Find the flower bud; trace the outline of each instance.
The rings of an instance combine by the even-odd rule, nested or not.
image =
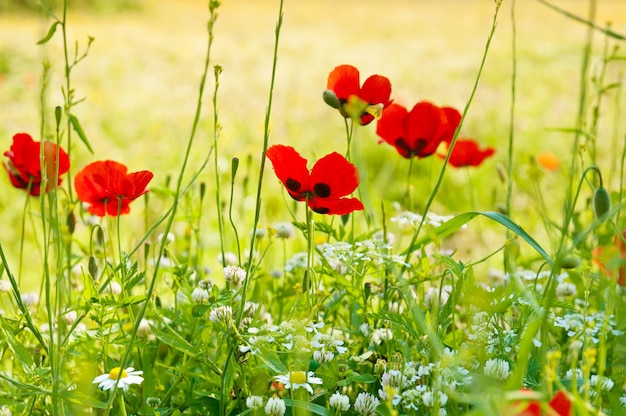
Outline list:
[[[340,108],[340,104],[339,100],[334,91],[330,90],[325,90],[323,94],[323,96],[324,102],[330,106],[335,109],[339,109]]]
[[[594,213],[599,222],[604,222],[607,218],[611,205],[610,196],[608,192],[604,187],[600,186],[595,190],[594,195]]]

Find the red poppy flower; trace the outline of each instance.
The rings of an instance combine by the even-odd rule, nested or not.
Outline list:
[[[611,276],[616,269],[617,271],[617,281],[620,286],[626,287],[626,241],[626,229],[624,229],[621,234],[623,235],[616,234],[613,241],[613,246],[605,247],[598,247],[592,251],[592,261],[598,265],[601,271],[609,276]]]
[[[456,142],[449,160],[450,165],[455,167],[478,166],[487,158],[491,156],[495,153],[495,149],[489,147],[481,149],[476,141],[471,139],[458,139]],[[447,148],[444,154],[439,153],[438,156],[445,160],[447,153]]]
[[[429,102],[423,101],[416,104],[410,112],[403,106],[396,104],[392,104],[384,110],[382,116],[377,125],[377,134],[386,142],[395,147],[399,154],[406,158],[410,158],[416,156],[422,158],[433,154],[444,139],[449,136],[450,127],[444,110]]]
[[[478,166],[487,158],[491,156],[495,153],[495,149],[490,147],[480,149],[478,142],[472,139],[457,139],[456,143],[449,160],[450,165],[455,167]],[[444,143],[450,144],[459,125],[462,117],[459,111],[451,107],[442,107],[449,125],[449,128],[443,140]],[[443,159],[446,158],[449,147],[448,145],[444,151],[437,155]]]
[[[372,113],[379,112],[390,105],[391,85],[390,81],[386,77],[378,75],[373,75],[366,79],[362,86],[360,86],[360,75],[358,69],[350,65],[339,65],[329,74],[327,82],[327,90],[332,91],[338,103],[331,104],[333,107],[338,108],[343,116],[347,118],[354,114],[358,116],[360,125],[366,125],[372,122],[375,117]]]
[[[554,412],[560,416],[571,416],[571,412],[572,404],[564,391],[558,391],[553,397],[549,403],[549,405]],[[542,416],[545,414],[542,410],[540,403],[536,401],[531,401],[526,408],[525,408],[520,412],[515,414],[515,416]]]
[[[88,211],[92,214],[100,217],[107,215],[116,216],[130,212],[129,203],[147,192],[146,186],[154,176],[150,171],[141,171],[128,174],[126,165],[108,160],[94,162],[84,167],[75,177],[75,188],[79,200],[90,205]]]
[[[308,200],[308,206],[316,213],[344,215],[356,210],[364,210],[363,204],[357,198],[342,198],[352,192],[358,187],[359,181],[358,173],[354,165],[350,163],[341,155],[335,152],[325,156],[317,161],[310,172],[307,167],[307,161],[293,147],[281,145],[274,145],[267,150],[267,156],[271,161],[276,174],[283,184],[292,198],[298,201]]]
[[[4,163],[4,166],[14,187],[22,189],[30,189],[30,194],[34,196],[40,195],[41,190],[42,174],[40,157],[41,153],[41,142],[33,140],[31,136],[25,133],[19,133],[13,136],[13,143],[9,151],[4,152],[4,155],[8,157],[9,161]],[[69,170],[70,162],[67,153],[61,148],[50,142],[43,142],[43,152],[44,166],[47,179],[46,192],[61,184],[61,179],[56,177],[64,174]],[[57,161],[57,152],[58,154],[58,164]]]

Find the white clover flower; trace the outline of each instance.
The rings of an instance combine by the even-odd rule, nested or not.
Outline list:
[[[161,243],[166,245],[174,243],[175,239],[175,235],[171,232],[166,234],[162,233],[157,237],[157,241]]]
[[[556,295],[559,297],[565,297],[574,296],[577,292],[576,286],[575,285],[571,283],[564,282],[558,284],[556,290]]]
[[[386,242],[391,245],[395,243],[396,239],[395,234],[389,232],[388,231],[386,235],[384,235],[382,230],[381,230],[377,232],[371,237],[374,242],[381,243],[385,242],[385,238],[383,237],[386,237]]]
[[[22,293],[21,298],[24,305],[28,307],[35,306],[37,306],[39,302],[39,297],[37,293],[35,292],[29,292],[27,293]]]
[[[348,396],[344,395],[339,392],[336,392],[330,397],[329,402],[330,406],[340,411],[345,411],[349,410],[350,406],[350,400]]]
[[[230,283],[233,288],[236,289],[240,288],[244,279],[246,278],[247,274],[245,270],[238,266],[228,266],[224,268],[224,278],[226,282]]]
[[[376,397],[369,393],[362,392],[358,394],[358,395],[355,401],[354,406],[355,411],[361,416],[374,416],[376,413],[376,409],[380,402]]]
[[[283,239],[288,239],[293,237],[294,235],[294,228],[292,224],[287,222],[282,222],[274,225],[277,235],[278,238]]]
[[[599,385],[602,390],[608,391],[612,389],[614,385],[614,381],[607,377],[603,376],[595,375],[591,375],[590,380],[590,386],[594,386]]]
[[[192,300],[197,303],[202,304],[207,303],[209,299],[209,294],[206,290],[199,287],[195,287],[191,294],[191,296]]]
[[[425,391],[422,395],[422,401],[426,407],[435,407],[435,405],[442,407],[447,404],[448,396],[444,392],[440,391],[435,392],[431,391]]]
[[[73,325],[77,318],[77,312],[73,310],[74,311],[68,311],[64,314],[62,316],[63,321],[68,325]]]
[[[119,295],[122,293],[122,289],[121,285],[117,282],[112,280],[108,286],[104,288],[103,292],[105,293],[109,293],[113,295]]]
[[[263,227],[260,227],[255,230],[251,230],[250,233],[251,237],[252,235],[256,235],[256,237],[260,239],[265,237],[267,234],[267,229]]]
[[[373,331],[371,336],[372,340],[376,345],[380,345],[383,341],[387,341],[393,339],[393,334],[390,328],[378,328]]]
[[[0,416],[12,416],[12,412],[11,411],[8,407],[8,406],[5,405],[0,408]]]
[[[223,258],[221,253],[219,254],[217,259],[219,263],[224,263],[227,265],[232,265],[230,266],[237,265],[238,263],[238,258],[236,254],[231,252],[225,252]]]
[[[156,338],[152,330],[151,325],[155,325],[153,321],[142,318],[139,324],[137,331],[137,336],[148,340],[155,340]]]
[[[254,395],[246,398],[246,406],[250,409],[258,409],[263,407],[263,397]]]
[[[503,380],[507,379],[510,374],[510,366],[508,362],[504,360],[495,358],[497,359],[489,359],[485,364],[484,371],[485,375],[493,378],[499,380]]]
[[[268,401],[265,407],[265,412],[267,416],[283,416],[286,411],[286,406],[284,400],[277,397],[271,397]]]
[[[219,323],[223,324],[225,326],[229,326],[232,319],[232,307],[227,305],[223,305],[214,309],[210,313],[209,318],[212,322]]]
[[[428,308],[435,305],[445,305],[448,301],[452,288],[450,285],[445,285],[440,289],[436,287],[432,287],[428,288],[425,294],[424,301],[424,305]]]
[[[115,366],[109,373],[98,376],[93,380],[93,384],[98,383],[99,388],[105,391],[113,389],[117,383],[118,388],[122,388],[126,393],[130,384],[140,384],[143,382],[142,371],[135,371],[133,367],[126,368],[125,370]]]
[[[0,281],[0,293],[3,293],[1,292],[7,293],[12,291],[12,287],[10,282],[6,280],[2,279]]]
[[[322,364],[332,361],[334,357],[334,353],[331,351],[327,351],[323,349],[321,350],[315,350],[313,354],[313,359],[319,363]]]
[[[323,382],[321,378],[315,377],[314,372],[310,371],[307,374],[303,371],[292,371],[292,372],[274,377],[275,380],[283,384],[286,389],[294,390],[300,388],[304,388],[312,394],[313,390],[311,384],[322,384]]]

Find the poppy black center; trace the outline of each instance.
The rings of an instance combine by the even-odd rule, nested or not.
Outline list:
[[[418,138],[420,139],[417,139],[414,151],[417,154],[421,154],[423,150],[427,147],[429,141],[423,138]]]
[[[318,183],[314,185],[313,190],[315,195],[319,197],[324,198],[329,196],[331,192],[331,190],[330,186],[324,183]]]
[[[301,186],[300,182],[292,178],[288,178],[285,183],[286,187],[291,191],[296,192],[298,192],[301,187]]]
[[[411,153],[412,150],[404,138],[398,138],[395,143],[396,147],[397,147],[407,152],[407,153]]]
[[[313,211],[320,214],[327,214],[330,210],[329,208],[323,207],[315,207],[317,208],[313,208]]]

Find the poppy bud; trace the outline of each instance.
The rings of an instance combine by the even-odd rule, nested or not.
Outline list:
[[[202,182],[201,182],[199,187],[200,197],[201,202],[204,198],[204,197],[206,190],[206,183]]]
[[[68,228],[70,234],[73,234],[76,224],[76,219],[73,211],[70,211],[67,216],[66,220],[66,224]]]
[[[595,190],[594,195],[594,213],[599,222],[604,222],[607,218],[608,213],[611,205],[610,196],[608,192],[604,187],[600,186]]]
[[[231,166],[231,171],[232,179],[234,180],[236,173],[238,169],[239,161],[239,159],[235,157],[235,158],[232,159]]]
[[[558,266],[563,269],[573,269],[579,266],[580,264],[580,260],[574,257],[565,257],[558,262]]]
[[[55,117],[57,129],[60,125],[62,113],[62,109],[60,106],[56,106],[55,109]]]
[[[334,91],[330,90],[325,90],[323,94],[323,98],[326,104],[330,106],[335,109],[339,109],[340,107],[340,103],[338,98]]]
[[[89,258],[88,266],[88,270],[90,275],[95,282],[98,279],[99,275],[99,268],[96,259],[92,254]]]

